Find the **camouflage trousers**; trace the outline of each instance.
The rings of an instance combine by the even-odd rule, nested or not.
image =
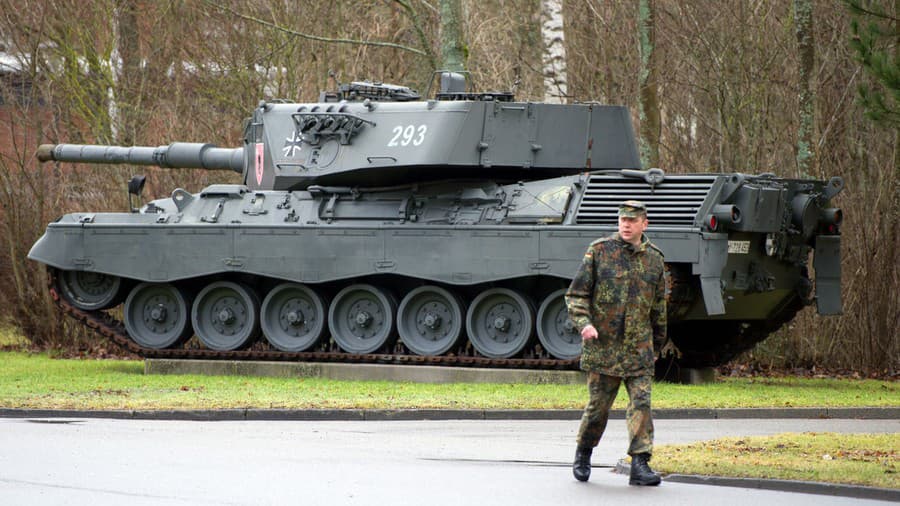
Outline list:
[[[592,448],[597,446],[606,428],[609,412],[619,389],[620,384],[624,380],[629,399],[626,415],[630,443],[627,454],[652,453],[653,435],[653,425],[651,413],[651,376],[627,377],[623,378],[603,375],[598,373],[588,372],[589,401],[583,414],[577,440],[578,446]]]

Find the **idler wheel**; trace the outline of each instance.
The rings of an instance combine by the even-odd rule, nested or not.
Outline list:
[[[259,300],[254,291],[245,285],[227,281],[218,281],[206,286],[198,295],[192,308],[191,319],[195,332],[202,343],[208,348],[218,351],[225,351],[241,349],[249,345],[259,333]]]
[[[261,312],[261,329],[267,340],[277,349],[290,352],[298,352],[307,350],[319,343],[325,333],[326,327],[325,301],[312,289],[305,285],[294,283],[283,283],[271,290],[262,303]]]
[[[342,289],[334,298],[329,310],[328,325],[333,339],[340,348],[348,353],[361,354],[372,353],[386,345],[394,336],[394,317],[397,303],[389,293],[375,286],[366,284],[355,284]]]
[[[564,297],[567,289],[560,289],[549,294],[540,305],[537,315],[537,331],[540,342],[546,351],[555,358],[565,360],[571,360],[579,357],[582,349],[582,339],[578,331],[569,319],[567,308]]]
[[[466,326],[469,338],[476,350],[481,354],[490,358],[510,358],[521,352],[530,342],[534,328],[534,312],[530,303],[524,296],[515,291],[504,288],[493,288],[484,291],[472,301],[466,316]]]
[[[413,290],[406,295],[398,308],[397,325],[400,338],[409,350],[418,355],[435,356],[446,353],[457,345],[462,334],[464,309],[460,299],[450,291],[437,286],[423,286]]]
[[[190,298],[185,292],[171,284],[149,283],[141,283],[133,288],[125,302],[124,311],[124,323],[129,336],[139,345],[147,348],[158,349],[168,348],[183,343],[192,333],[190,322]]]
[[[57,279],[57,287],[61,295],[75,307],[87,311],[107,309],[120,303],[124,295],[122,278],[116,276],[95,272],[66,270],[59,272]]]

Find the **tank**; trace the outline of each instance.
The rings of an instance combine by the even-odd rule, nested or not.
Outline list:
[[[40,161],[124,164],[241,172],[242,184],[213,184],[194,194],[181,189],[121,213],[72,212],[52,222],[28,255],[47,267],[50,291],[62,310],[124,347],[145,357],[366,362],[544,368],[576,368],[581,349],[581,338],[568,320],[563,295],[590,241],[616,231],[618,203],[629,198],[646,203],[650,225],[646,233],[664,253],[667,267],[669,334],[682,353],[679,364],[686,367],[716,366],[752,347],[814,302],[820,314],[840,313],[840,211],[831,202],[844,186],[842,180],[785,179],[769,174],[715,173],[669,174],[659,169],[641,170],[629,110],[595,103],[556,104],[516,101],[510,92],[469,92],[461,75],[443,72],[439,92],[426,100],[407,87],[358,81],[321,95],[317,103],[260,102],[245,125],[243,145],[234,149],[180,142],[158,147],[43,145],[37,150]],[[142,178],[129,182],[129,193],[140,199]]]

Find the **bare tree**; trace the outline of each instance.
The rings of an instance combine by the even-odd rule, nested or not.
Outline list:
[[[640,60],[641,60],[639,81],[640,85],[640,148],[642,165],[646,167],[659,167],[659,148],[661,131],[660,112],[658,97],[658,53],[655,49],[656,43],[656,0],[639,0],[638,16]]]
[[[109,89],[110,106],[109,104],[112,143],[118,144],[131,145],[134,141],[139,123],[137,119],[140,111],[139,93],[142,70],[139,42],[138,10],[134,0],[119,0],[112,18],[114,38],[110,59],[110,66],[113,70],[112,75],[112,84]]]
[[[815,99],[814,82],[815,51],[813,23],[813,6],[811,0],[794,0],[793,6],[799,65],[798,71],[799,93],[799,122],[797,134],[797,174],[801,177],[809,177],[815,163],[814,141],[815,119]]]
[[[541,31],[544,49],[543,54],[544,101],[550,103],[565,103],[567,96],[567,75],[563,9],[562,0],[541,0]]]
[[[440,29],[441,65],[444,70],[458,71],[465,70],[467,58],[467,50],[463,38],[463,16],[461,0],[440,0]]]

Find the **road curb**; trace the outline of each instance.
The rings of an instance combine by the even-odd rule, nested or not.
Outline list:
[[[835,496],[872,500],[900,502],[900,489],[893,489],[844,484],[837,484],[811,481],[753,478],[741,478],[707,475],[691,475],[674,473],[663,475],[663,483],[667,482],[755,489],[808,494]],[[613,468],[614,473],[626,475],[630,475],[630,464],[620,459]]]
[[[798,493],[846,497],[873,500],[900,502],[900,490],[852,485],[836,484],[817,482],[770,479],[721,477],[717,476],[672,474],[663,477],[664,482],[671,482],[767,490]]]
[[[150,420],[243,421],[261,420],[310,421],[378,421],[401,420],[405,421],[428,420],[577,420],[582,416],[582,410],[495,410],[469,409],[250,409],[190,410],[69,410],[0,408],[0,418],[94,418]],[[653,416],[657,419],[862,419],[883,420],[900,419],[900,407],[870,407],[866,408],[756,408],[710,409],[691,408],[681,409],[653,409]],[[625,419],[625,410],[613,410],[610,414],[610,419]]]
[[[289,378],[319,378],[343,381],[397,381],[440,384],[455,383],[505,383],[528,384],[586,384],[586,375],[583,371],[564,370],[495,369],[472,367],[455,367],[424,365],[371,364],[316,362],[289,362],[183,359],[144,359],[144,375],[191,375],[272,377]]]

